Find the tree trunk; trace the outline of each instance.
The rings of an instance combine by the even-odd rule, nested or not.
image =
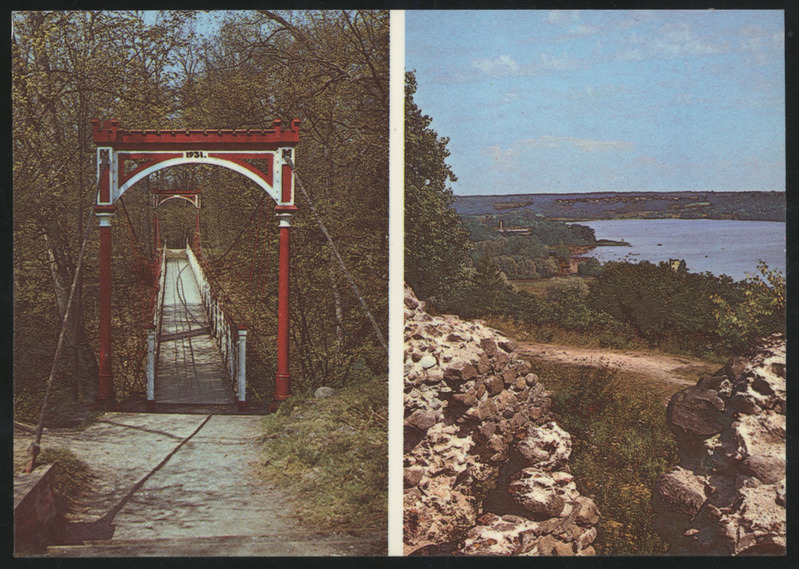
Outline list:
[[[75,403],[93,401],[96,393],[96,380],[98,372],[98,365],[94,352],[89,344],[82,312],[82,277],[78,280],[74,302],[74,309],[65,341],[67,360],[72,362],[71,370],[66,366],[60,366],[62,370],[71,371],[71,377],[67,379],[71,385]],[[62,322],[69,297],[74,270],[66,260],[66,256],[59,246],[57,239],[52,239],[45,232],[45,240],[49,262],[49,266],[60,318]]]
[[[331,263],[329,266],[329,277],[334,298],[336,320],[339,324],[335,327],[336,333],[336,348],[340,349],[344,342],[344,332],[342,328],[343,324],[343,310],[341,298],[336,278],[334,265]]]

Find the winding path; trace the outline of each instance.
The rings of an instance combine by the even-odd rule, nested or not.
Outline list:
[[[621,368],[621,370],[638,375],[647,380],[662,384],[671,384],[679,388],[695,384],[701,376],[711,374],[719,369],[720,364],[685,356],[670,355],[653,352],[572,347],[563,345],[520,342],[518,350],[521,354],[533,360],[537,358],[551,362],[598,367],[605,365]]]

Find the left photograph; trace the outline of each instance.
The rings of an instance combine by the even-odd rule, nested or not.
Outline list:
[[[12,13],[14,533],[16,557],[370,556],[387,554],[388,484],[388,349],[389,11],[277,11],[21,11]]]

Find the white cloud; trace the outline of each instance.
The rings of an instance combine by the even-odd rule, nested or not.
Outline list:
[[[578,21],[580,17],[580,10],[550,10],[546,20],[547,23],[558,25],[568,25]]]
[[[724,54],[729,52],[731,47],[729,41],[717,42],[711,41],[695,31],[689,23],[683,22],[669,22],[663,25],[658,32],[652,36],[642,37],[635,33],[631,33],[616,54],[617,60],[628,61],[637,61],[653,58],[667,59]]]
[[[485,74],[498,75],[516,75],[520,69],[519,64],[509,55],[504,54],[494,59],[482,58],[471,61],[472,68]]]
[[[608,152],[628,152],[635,149],[635,144],[631,142],[611,140],[600,140],[584,139],[573,137],[558,137],[546,135],[538,138],[520,140],[516,144],[528,147],[549,148],[573,148],[585,153]]]
[[[521,64],[514,60],[510,55],[504,54],[494,58],[480,58],[471,60],[471,68],[481,74],[502,77],[532,75],[552,71],[574,70],[582,66],[582,61],[565,53],[558,55],[550,55],[543,53],[539,55],[538,61],[525,64]]]

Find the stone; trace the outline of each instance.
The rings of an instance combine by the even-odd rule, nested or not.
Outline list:
[[[424,430],[430,428],[436,423],[437,419],[436,413],[431,410],[418,409],[412,413],[409,417],[405,419],[404,424],[407,426],[415,427]]]
[[[338,394],[338,390],[333,388],[323,386],[316,389],[314,393],[314,398],[319,399],[331,398]]]
[[[695,517],[705,500],[704,485],[689,471],[678,467],[668,473],[664,473],[656,479],[652,495],[657,497],[666,509],[687,514],[691,519]]]
[[[564,508],[566,502],[551,475],[531,468],[527,468],[514,475],[513,480],[508,486],[508,492],[515,503],[522,507],[532,515],[539,519],[557,517]]]
[[[418,362],[423,369],[427,369],[432,367],[437,364],[435,357],[430,354],[426,354],[422,356]]]
[[[575,523],[583,527],[592,526],[598,523],[600,517],[600,513],[595,503],[591,498],[584,496],[579,496],[576,500],[575,510],[579,507],[575,516]]]
[[[480,345],[485,352],[488,357],[494,357],[497,352],[497,343],[494,339],[488,338],[484,338],[480,340]]]
[[[597,535],[597,531],[595,527],[590,527],[578,536],[575,542],[579,550],[580,549],[585,549],[595,541]]]
[[[571,452],[571,437],[555,423],[549,423],[540,427],[532,425],[527,428],[527,436],[517,443],[517,449],[527,465],[547,470],[554,470],[562,467],[567,463]]]
[[[484,383],[488,392],[491,397],[499,393],[504,389],[504,385],[502,379],[497,376],[491,376],[486,379]]]
[[[406,488],[416,486],[420,482],[424,475],[424,469],[419,466],[415,466],[411,467],[406,467],[404,470],[404,484]]]
[[[517,342],[510,338],[504,338],[497,341],[498,346],[506,352],[510,353],[516,350],[518,346]]]
[[[491,365],[489,360],[485,353],[481,353],[479,358],[476,364],[477,370],[479,375],[482,375],[486,373],[491,369]]]
[[[470,363],[462,361],[459,361],[445,368],[444,379],[452,381],[466,381],[477,376],[477,371],[474,366]]]
[[[499,372],[503,370],[507,364],[509,360],[508,355],[503,351],[497,351],[494,360],[493,366],[495,371]]]
[[[517,372],[513,367],[509,366],[504,369],[501,376],[502,376],[502,380],[506,385],[510,385],[514,383],[517,377],[518,377]]]
[[[779,457],[765,456],[750,456],[743,460],[739,467],[739,472],[746,475],[755,477],[766,484],[773,484],[786,477],[786,464],[784,459]]]
[[[406,342],[404,396],[405,413],[403,539],[406,552],[433,555],[542,555],[537,545],[541,537],[551,532],[547,555],[583,555],[592,537],[589,514],[580,518],[574,510],[579,493],[573,476],[568,473],[569,436],[549,419],[548,406],[551,401],[527,362],[515,358],[516,343],[481,323],[464,321],[454,316],[430,316],[424,312],[422,303],[406,302],[404,338]],[[517,463],[519,444],[535,464]],[[407,299],[414,295],[406,288]],[[577,525],[576,518],[588,525]]]
[[[470,390],[470,391],[466,393],[458,394],[453,395],[453,400],[466,406],[470,407],[476,404],[477,400],[475,395],[474,390]]]
[[[480,404],[476,408],[472,408],[475,412],[475,416],[481,421],[485,419],[496,415],[496,408],[494,403],[491,399],[487,399],[486,401]]]
[[[678,392],[670,399],[667,409],[667,418],[669,428],[678,435],[693,435],[706,438],[719,433],[723,430],[724,426],[720,419],[725,408],[725,404],[715,391],[693,386],[684,389]]]

